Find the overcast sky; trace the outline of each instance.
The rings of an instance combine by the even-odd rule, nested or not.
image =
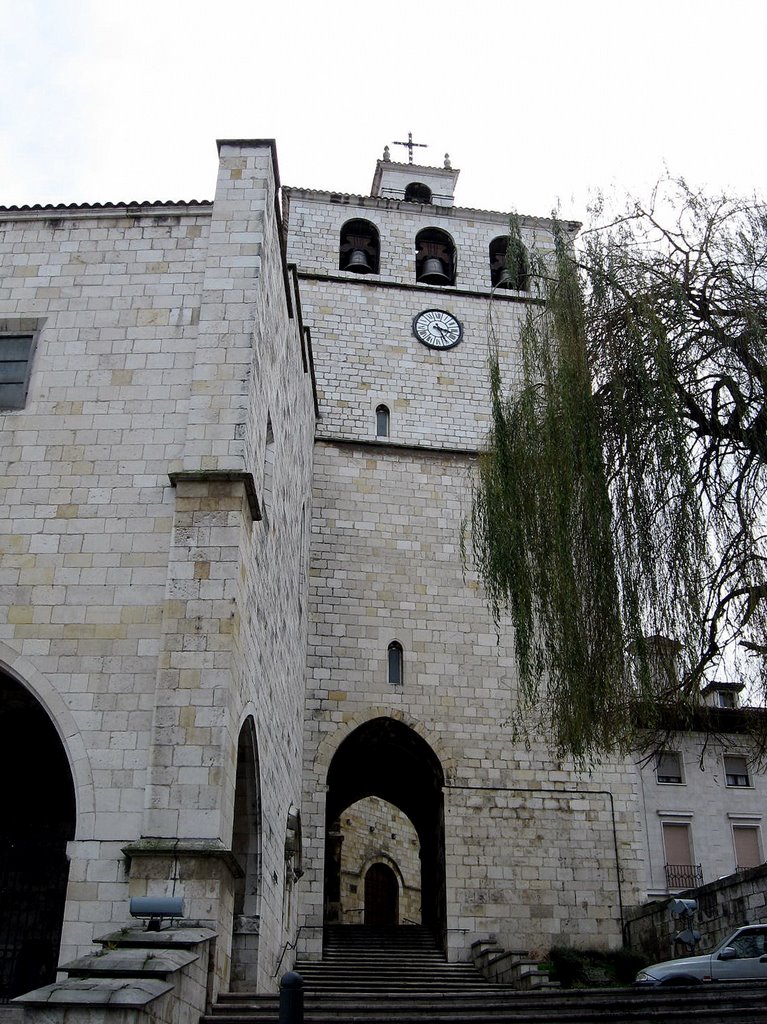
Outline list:
[[[546,215],[558,201],[563,215],[583,218],[589,188],[640,190],[667,168],[694,183],[741,192],[762,191],[767,153],[765,122],[765,55],[767,4],[750,0],[537,0],[489,2],[353,2],[145,0],[0,0],[0,204],[213,198],[217,138],[275,137],[283,184],[367,194],[382,146],[412,134],[430,148],[418,151],[423,162],[441,165],[446,150],[461,173],[456,194],[460,205]]]

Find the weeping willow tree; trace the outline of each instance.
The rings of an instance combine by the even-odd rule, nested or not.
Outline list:
[[[519,728],[545,721],[555,749],[584,763],[636,745],[638,728],[646,738],[675,722],[691,721],[700,705],[701,681],[737,671],[758,704],[767,701],[767,548],[764,535],[767,463],[767,211],[762,203],[708,199],[676,181],[608,226],[584,233],[576,246],[562,225],[555,224],[553,251],[529,253],[529,279],[541,302],[531,304],[521,334],[521,379],[510,382],[502,376],[502,353],[509,339],[493,336],[490,346],[492,427],[475,481],[471,527],[473,555],[497,622],[507,613],[513,629],[519,676],[519,698],[513,719]],[[508,259],[517,270],[524,252],[518,224],[512,219]],[[665,224],[655,211],[662,207],[671,219]]]

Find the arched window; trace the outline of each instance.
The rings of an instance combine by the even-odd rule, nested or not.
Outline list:
[[[395,686],[399,686],[403,685],[403,649],[401,644],[397,641],[392,641],[388,647],[388,679],[389,685]]]
[[[413,182],[408,184],[405,190],[405,201],[409,202],[426,203],[431,203],[432,197],[432,191],[428,186],[420,182]]]
[[[390,412],[387,406],[382,404],[376,408],[376,437],[389,437],[390,429]]]
[[[510,238],[507,234],[492,240],[489,247],[489,261],[492,287],[511,289],[521,291],[528,290],[529,265],[526,251],[523,246],[516,253],[516,258],[513,265],[509,264],[508,253]]]
[[[339,269],[362,274],[379,273],[380,240],[377,228],[369,220],[355,219],[345,223],[340,232],[339,263]]]
[[[456,250],[453,240],[447,232],[434,228],[428,228],[419,232],[416,238],[416,282],[441,285],[451,285],[455,284],[456,258]]]

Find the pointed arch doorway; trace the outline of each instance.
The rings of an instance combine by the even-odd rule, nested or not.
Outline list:
[[[258,980],[260,923],[262,834],[260,772],[256,730],[252,717],[248,717],[242,727],[238,738],[232,843],[232,851],[242,871],[241,876],[235,880],[233,933],[230,984],[233,991],[256,988]]]
[[[341,743],[329,767],[326,813],[325,884],[324,917],[327,924],[342,922],[344,895],[341,883],[341,850],[343,837],[340,825],[341,816],[352,805],[371,796],[387,802],[407,817],[417,833],[420,850],[421,922],[432,930],[442,942],[445,937],[445,868],[443,796],[444,776],[441,764],[431,747],[412,728],[392,718],[379,717],[360,726]],[[389,914],[391,910],[396,880],[387,877]]]
[[[67,755],[54,725],[42,705],[21,683],[0,671],[0,777],[3,781],[0,799],[0,1003],[55,980],[64,914],[69,867],[66,851],[67,842],[74,838],[76,821],[75,789]]]

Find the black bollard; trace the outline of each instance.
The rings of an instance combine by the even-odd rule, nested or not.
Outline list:
[[[295,972],[288,972],[282,978],[280,984],[279,1013],[278,1024],[303,1024],[304,1018],[304,1006],[303,979],[301,975]]]

